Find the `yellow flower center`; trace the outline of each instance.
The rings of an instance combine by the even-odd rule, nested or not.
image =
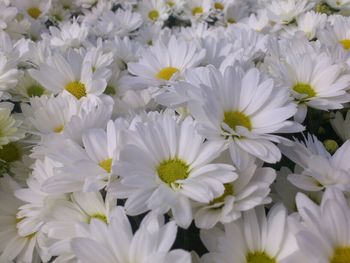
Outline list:
[[[249,252],[246,257],[246,263],[276,263],[276,260],[267,255],[265,252],[255,252],[253,253]]]
[[[66,90],[78,99],[79,99],[87,95],[86,92],[85,85],[82,83],[78,81],[73,81],[66,85],[65,90]]]
[[[223,122],[227,124],[231,129],[235,130],[237,126],[242,126],[248,129],[249,131],[252,130],[252,126],[249,117],[242,113],[238,111],[227,111],[229,112],[224,112],[224,118]]]
[[[345,40],[341,40],[340,42],[345,50],[349,50],[350,48],[350,39],[343,39]]]
[[[44,92],[45,91],[44,88],[38,85],[32,85],[34,86],[30,86],[27,90],[27,93],[29,97],[33,97],[37,96],[40,97]]]
[[[226,183],[228,184],[224,184],[225,189],[223,194],[220,196],[212,200],[209,204],[210,205],[212,205],[218,203],[223,203],[225,200],[226,196],[229,196],[234,194],[234,188],[232,184],[230,183]]]
[[[223,10],[224,9],[224,5],[219,2],[217,2],[214,4],[214,8],[218,10]]]
[[[110,158],[105,160],[104,160],[99,163],[99,166],[104,169],[107,173],[110,173],[111,171],[112,163],[112,159]]]
[[[0,149],[0,159],[8,163],[20,160],[22,156],[22,154],[20,148],[14,143],[12,142],[8,144],[3,146]]]
[[[176,4],[172,1],[167,1],[167,5],[170,7],[172,7]]]
[[[103,214],[95,213],[97,214],[94,214],[90,216],[89,215],[88,222],[86,223],[90,224],[92,219],[97,219],[107,224],[108,224],[107,217]]]
[[[162,162],[157,168],[157,172],[160,179],[164,182],[169,185],[177,181],[178,180],[183,180],[187,178],[189,174],[189,166],[183,161],[179,159],[175,158],[176,159],[170,159]]]
[[[350,247],[339,247],[335,249],[333,256],[330,260],[330,263],[350,263]]]
[[[149,19],[153,21],[156,21],[159,17],[159,12],[156,10],[151,10],[148,14]]]
[[[180,70],[174,67],[166,67],[162,69],[161,69],[156,76],[158,79],[169,80],[170,80],[173,75]]]
[[[308,99],[316,96],[317,95],[313,88],[308,84],[304,83],[299,83],[295,85],[294,84],[293,90],[298,93],[307,95],[304,99]]]
[[[63,131],[64,127],[63,123],[62,125],[60,125],[54,128],[54,132],[57,133],[61,133]]]
[[[27,9],[27,12],[32,18],[37,19],[41,14],[41,10],[39,8],[35,7],[31,7]]]
[[[196,7],[192,9],[192,14],[193,16],[198,15],[203,13],[203,8],[199,6]]]
[[[236,20],[232,18],[228,18],[227,21],[229,24],[233,24],[236,23]]]

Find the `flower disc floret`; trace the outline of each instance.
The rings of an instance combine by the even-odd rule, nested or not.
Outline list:
[[[171,184],[177,181],[178,180],[183,180],[187,178],[189,174],[189,166],[183,161],[179,159],[175,158],[176,159],[172,159],[164,161],[157,167],[157,172],[160,179],[167,184]]]
[[[235,130],[237,126],[242,126],[248,129],[248,130],[252,130],[252,125],[249,117],[242,113],[238,111],[226,111],[228,112],[224,112],[224,118],[223,122],[227,124],[228,126],[234,130]]]
[[[41,10],[39,8],[35,7],[31,7],[27,9],[27,13],[30,14],[28,15],[35,19],[37,19],[41,14]]]
[[[350,263],[350,247],[340,247],[335,249],[333,256],[330,261],[330,263]]]
[[[174,67],[166,67],[162,69],[157,73],[156,77],[159,79],[168,80],[170,80],[173,75],[180,70]]]
[[[308,99],[316,96],[317,95],[313,88],[308,84],[303,83],[299,83],[295,85],[294,84],[293,90],[298,93],[301,94],[305,94],[306,96],[307,97],[303,99]]]
[[[78,81],[73,81],[66,85],[65,90],[66,90],[78,99],[79,99],[86,96],[87,95],[86,91],[85,86],[84,84]]]
[[[270,257],[264,252],[257,252],[253,253],[248,253],[247,257],[246,258],[246,262],[249,263],[276,263],[276,260]]]

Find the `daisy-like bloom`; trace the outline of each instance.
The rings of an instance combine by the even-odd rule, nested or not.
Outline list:
[[[42,262],[39,257],[47,263],[48,258],[38,245],[38,243],[42,238],[41,234],[36,232],[32,227],[29,231],[31,224],[36,224],[29,219],[25,225],[23,221],[28,219],[27,218],[18,216],[18,208],[25,204],[14,196],[14,191],[21,187],[12,179],[8,176],[5,177],[0,179],[0,197],[2,201],[0,203],[0,218],[1,222],[0,229],[0,262],[13,262],[36,263]]]
[[[304,32],[309,40],[311,40],[315,38],[319,31],[325,27],[327,20],[327,15],[314,12],[315,11],[311,11],[309,12],[304,13],[296,18],[296,22],[297,26],[295,27],[291,27],[289,26],[285,28],[288,32],[291,28],[292,30],[293,31],[289,32],[292,36],[297,32],[295,31],[300,31]]]
[[[224,18],[225,22],[229,24],[233,24],[239,22],[244,18],[246,18],[249,13],[249,11],[247,3],[243,2],[236,1],[232,3],[226,3],[224,11]],[[216,2],[215,1],[214,6],[218,4],[218,2]]]
[[[264,207],[259,207],[243,213],[243,217],[234,222],[224,225],[224,229],[220,229],[219,227],[215,227],[209,230],[201,230],[201,238],[209,252],[202,257],[202,263],[263,263],[273,263],[296,262],[291,260],[298,248],[290,226],[290,221],[286,209],[281,204],[273,206],[266,217]]]
[[[145,263],[153,262],[156,263],[191,263],[191,255],[186,251],[179,249],[171,250],[171,247],[175,240],[177,231],[176,223],[172,221],[164,225],[164,218],[150,212],[143,220],[138,230],[133,234],[131,226],[122,207],[117,207],[111,220],[109,225],[104,224],[98,220],[93,219],[90,225],[80,225],[79,230],[81,233],[82,237],[73,239],[71,245],[79,263],[111,262],[116,263],[132,262]]]
[[[191,1],[187,1],[185,6],[184,9],[185,13],[186,11],[186,16],[190,18],[191,19],[206,18],[211,10],[212,6],[212,1],[210,0],[195,0]]]
[[[161,24],[166,20],[168,19],[169,15],[168,10],[169,12],[169,6],[168,6],[166,1],[164,0],[142,0],[138,5],[138,11],[144,18],[144,20],[153,23],[161,23]]]
[[[16,119],[11,113],[13,109],[14,105],[12,103],[2,102],[0,104],[0,148],[4,147],[10,143],[18,140],[24,138],[25,133],[23,129],[20,127],[22,123],[22,121]]]
[[[66,51],[69,48],[75,48],[77,49],[85,45],[87,41],[88,31],[89,29],[87,25],[83,23],[79,24],[75,18],[72,22],[68,21],[59,24],[59,28],[52,26],[49,28],[50,32],[50,36],[45,36],[50,42],[51,46],[55,47],[59,47]]]
[[[219,222],[224,223],[229,223],[241,217],[241,211],[247,211],[259,205],[271,202],[271,198],[267,197],[270,191],[270,186],[276,178],[276,172],[271,168],[264,168],[257,164],[256,159],[238,149],[236,149],[236,154],[234,157],[233,163],[237,170],[238,177],[234,182],[225,184],[225,190],[223,195],[214,199],[210,203],[199,206],[194,218],[197,227],[209,229]]]
[[[43,18],[47,13],[49,10],[51,6],[51,0],[48,1],[44,0],[29,0],[27,1],[15,0],[11,2],[12,4],[18,8],[20,12],[26,16],[27,18],[34,19],[34,20]]]
[[[61,199],[56,201],[47,217],[45,224],[42,228],[41,231],[46,234],[50,241],[45,244],[45,248],[51,256],[57,257],[55,262],[76,262],[76,258],[70,245],[72,238],[81,237],[82,233],[77,230],[77,225],[81,223],[87,225],[92,224],[95,220],[100,222],[102,224],[110,224],[113,212],[116,208],[116,200],[111,198],[107,195],[104,201],[100,192],[75,192],[70,195],[70,199],[68,200]]]
[[[54,176],[50,177],[43,183],[42,190],[48,193],[65,193],[77,191],[97,191],[104,188],[115,175],[115,170],[114,166],[118,156],[120,144],[117,146],[119,133],[124,127],[116,127],[112,120],[107,124],[107,130],[99,128],[93,128],[86,131],[83,135],[82,140],[83,144],[82,146],[69,139],[56,141],[50,146],[52,152],[48,154],[55,161],[61,164],[61,167],[57,169]]]
[[[296,141],[293,146],[288,146],[280,145],[280,148],[283,154],[303,169],[298,173],[288,175],[288,180],[297,187],[306,191],[321,191],[326,188],[333,187],[337,188],[343,191],[350,191],[350,176],[349,178],[350,166],[348,161],[348,157],[350,153],[350,140],[346,141],[332,156],[328,153],[324,146],[316,137],[309,134],[307,140],[305,137],[305,143]]]
[[[112,39],[116,36],[123,37],[127,36],[132,32],[136,30],[142,25],[143,21],[142,17],[139,13],[133,12],[129,10],[118,9],[115,13],[111,11],[108,11],[102,14],[98,20],[94,28],[97,32],[97,35],[107,38]]]
[[[324,43],[329,46],[340,45],[342,46],[344,50],[348,51],[350,48],[350,18],[338,15],[332,17],[332,21],[331,25],[327,25],[325,29],[320,31],[318,37],[322,43]]]
[[[239,65],[226,67],[224,74],[211,66],[209,71],[210,85],[200,85],[203,94],[199,98],[193,97],[194,102],[189,103],[189,111],[200,123],[200,133],[211,141],[223,141],[228,143],[231,152],[236,146],[262,160],[273,164],[281,159],[281,152],[273,142],[280,142],[283,138],[272,133],[293,132],[297,132],[302,130],[301,126],[287,120],[296,113],[296,105],[289,100],[289,95],[287,91],[276,87],[271,79],[264,79],[261,73],[255,68],[245,71]]]
[[[45,94],[49,94],[49,92],[36,81],[30,77],[29,73],[26,70],[23,75],[19,80],[17,86],[11,90],[9,92],[13,95],[12,100],[19,101],[24,101],[28,102],[30,98],[35,97],[39,97]]]
[[[48,90],[49,90],[56,94],[64,92],[63,93],[73,95],[77,100],[90,95],[98,95],[102,94],[106,87],[107,83],[105,79],[101,78],[94,78],[91,64],[81,55],[71,50],[68,50],[66,58],[57,53],[47,58],[47,62],[39,65],[39,69],[33,69],[29,70],[30,75],[39,83]]]
[[[269,4],[268,2],[266,7],[268,16],[270,20],[278,24],[287,24],[293,21],[296,17],[302,13],[311,9],[315,4],[315,2],[306,0],[272,0]]]
[[[56,97],[43,95],[43,96],[30,99],[30,105],[26,104],[22,104],[22,111],[25,117],[25,121],[29,129],[34,133],[46,134],[50,134],[54,133],[59,134],[63,131],[67,123],[71,120],[72,116],[77,115],[78,113],[79,105],[75,99],[71,96],[62,96],[60,95]]]
[[[232,165],[225,164],[211,163],[220,153],[224,148],[224,144],[220,142],[204,142],[205,138],[197,133],[193,119],[188,117],[181,121],[166,113],[156,115],[144,123],[138,123],[133,138],[134,144],[128,144],[120,151],[120,161],[118,165],[118,172],[122,178],[121,183],[116,190],[118,198],[128,198],[125,204],[126,211],[130,215],[137,215],[151,210],[161,214],[171,211],[177,224],[182,227],[187,228],[192,220],[191,200],[203,203],[207,203],[224,193],[224,184],[235,180],[237,176]]]
[[[247,23],[249,27],[258,32],[264,32],[269,29],[270,26],[269,21],[267,14],[267,12],[265,9],[261,9],[257,11],[257,14],[250,14],[249,19],[245,22]]]
[[[273,73],[277,83],[284,87],[288,88],[295,101],[299,104],[298,109],[298,113],[295,117],[297,121],[301,122],[305,119],[307,111],[307,106],[321,110],[338,109],[343,108],[343,104],[350,101],[350,95],[347,91],[350,85],[350,74],[346,66],[342,63],[337,63],[328,53],[314,50],[310,52],[298,54],[286,54],[283,61],[279,62],[275,60],[269,64],[275,64],[277,71]]]
[[[339,137],[344,141],[349,140],[350,138],[350,110],[348,110],[345,119],[340,111],[336,112],[334,118],[330,120],[330,122],[333,128]]]
[[[161,39],[148,49],[144,51],[143,55],[137,63],[128,63],[128,71],[132,74],[136,76],[130,84],[131,85],[140,86],[144,88],[151,86],[159,87],[160,86],[176,80],[180,78],[186,69],[193,68],[199,65],[199,63],[205,58],[205,50],[201,49],[199,50],[195,44],[187,42],[183,39],[172,36],[168,42]]]
[[[308,262],[333,263],[350,263],[350,208],[348,203],[342,192],[333,188],[326,190],[321,203],[319,206],[309,199],[309,198],[300,192],[296,197],[296,201],[301,221],[298,225],[301,225],[300,230],[296,235],[297,240],[301,251],[305,256]]]

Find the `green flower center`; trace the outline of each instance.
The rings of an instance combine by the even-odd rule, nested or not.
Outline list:
[[[112,163],[112,159],[110,158],[105,160],[104,160],[99,163],[99,166],[103,168],[107,173],[110,173],[111,171]]]
[[[192,9],[192,14],[193,16],[198,15],[203,13],[203,8],[199,6],[196,7]]]
[[[169,185],[177,181],[178,180],[183,180],[187,178],[189,174],[189,166],[183,161],[179,159],[175,158],[176,159],[172,159],[161,162],[159,166],[157,168],[157,172],[160,179],[164,182]]]
[[[92,219],[97,219],[107,224],[108,224],[107,217],[103,214],[101,214],[97,213],[92,215],[88,218],[88,222],[86,223],[90,224]]]
[[[149,19],[153,21],[156,21],[159,17],[159,12],[156,10],[151,10],[148,15]]]
[[[32,18],[37,19],[41,14],[41,10],[39,8],[35,7],[31,7],[27,9],[27,12]]]
[[[234,194],[234,188],[233,184],[229,183],[225,184],[224,185],[224,189],[225,187],[224,193],[220,196],[212,200],[209,204],[210,205],[212,205],[218,203],[223,203],[225,200],[226,196],[229,196]]]
[[[44,88],[38,85],[33,85],[35,86],[32,86],[27,89],[27,93],[29,97],[33,97],[38,96],[39,98],[42,94],[43,96],[44,90],[45,92]]]
[[[82,83],[78,81],[73,81],[66,85],[65,90],[66,90],[78,99],[79,99],[87,95],[86,92],[85,85]]]
[[[169,80],[170,80],[173,75],[180,70],[174,67],[166,67],[162,69],[161,69],[156,76],[158,79]]]
[[[295,85],[294,84],[293,90],[298,93],[307,95],[304,99],[308,99],[316,96],[316,92],[314,90],[309,84],[303,83],[299,83]]]
[[[2,147],[0,150],[0,159],[8,163],[20,160],[22,155],[20,148],[14,143],[13,144],[12,142],[8,144],[3,146]]]
[[[350,39],[343,39],[345,40],[341,40],[340,42],[345,50],[349,50],[350,48]]]
[[[350,263],[350,247],[339,247],[335,249],[333,256],[330,260],[330,263]]]
[[[224,112],[224,118],[223,122],[227,124],[231,129],[235,130],[237,126],[242,126],[246,128],[250,131],[252,130],[252,126],[249,117],[242,113],[238,111],[226,111],[228,112]]]
[[[276,260],[267,255],[265,252],[256,252],[252,253],[250,251],[246,257],[246,263],[276,263]]]
[[[104,91],[104,94],[112,96],[116,95],[117,91],[116,93],[116,88],[115,88],[112,86],[108,85]]]

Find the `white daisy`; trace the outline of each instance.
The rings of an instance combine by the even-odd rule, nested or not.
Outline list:
[[[197,211],[194,217],[196,226],[200,228],[212,228],[217,222],[225,223],[229,223],[241,217],[241,211],[247,211],[259,205],[271,202],[271,198],[267,197],[270,191],[270,186],[276,178],[276,172],[271,168],[264,168],[257,164],[255,159],[246,153],[239,150],[240,149],[236,149],[236,154],[232,161],[237,170],[238,177],[234,182],[225,184],[225,190],[223,195],[214,199],[208,204],[200,206]]]
[[[288,176],[288,180],[293,184],[299,188],[308,191],[320,191],[326,188],[334,187],[346,192],[350,191],[350,182],[349,173],[350,169],[349,162],[346,160],[350,153],[350,140],[346,141],[335,153],[332,157],[324,147],[324,146],[316,137],[309,134],[307,140],[305,137],[305,142],[296,141],[293,146],[288,146],[280,145],[281,152],[302,168],[300,172]]]
[[[5,102],[1,102],[0,105],[0,147],[2,147],[10,143],[18,140],[24,138],[25,133],[23,129],[20,127],[22,123],[22,121],[17,119],[15,116],[10,113],[12,112],[14,105],[11,103]]]
[[[107,83],[105,79],[101,78],[93,78],[92,66],[83,56],[71,50],[69,50],[66,57],[58,54],[57,53],[47,59],[46,63],[40,64],[38,69],[33,69],[29,70],[30,75],[45,88],[56,94],[63,92],[64,93],[72,95],[78,99],[91,95],[99,95],[103,93]]]
[[[51,0],[48,1],[44,0],[31,0],[27,1],[15,0],[10,2],[14,3],[12,4],[17,7],[21,13],[25,15],[27,18],[34,19],[34,20],[43,18],[51,7]]]
[[[137,215],[149,210],[155,211],[159,213],[166,213],[171,210],[177,224],[182,227],[187,228],[192,220],[192,214],[190,200],[205,203],[223,194],[224,190],[223,184],[233,181],[237,176],[233,171],[234,167],[227,164],[210,163],[220,154],[225,145],[221,142],[204,142],[205,138],[197,133],[193,119],[189,117],[181,121],[168,114],[156,114],[152,120],[137,124],[135,134],[131,137],[135,143],[126,145],[120,153],[120,161],[118,165],[118,172],[122,178],[121,183],[117,190],[117,196],[121,198],[128,198],[125,204],[126,211],[130,215]]]
[[[334,189],[327,189],[319,206],[314,203],[307,197],[303,194],[299,193],[296,197],[296,200],[299,213],[301,217],[301,228],[296,236],[301,252],[305,254],[305,258],[310,262],[331,263],[346,263],[350,262],[350,235],[349,231],[350,227],[350,207],[342,192],[339,191],[333,188]]]
[[[345,119],[340,111],[336,112],[334,118],[330,120],[330,123],[337,134],[343,141],[349,140],[350,138],[350,110],[348,110],[346,114]]]
[[[293,235],[291,230],[287,212],[285,208],[281,205],[275,205],[269,212],[266,217],[263,206],[243,213],[243,218],[229,224],[224,225],[223,230],[218,227],[213,228],[209,230],[201,230],[201,238],[209,252],[202,257],[202,262],[207,263],[211,262],[216,263],[232,263],[230,262],[245,263],[261,262],[268,263],[293,262],[294,261],[288,261],[299,248]]]
[[[322,43],[324,43],[329,46],[340,45],[346,50],[346,51],[350,49],[350,18],[338,15],[334,15],[336,16],[332,16],[332,19],[331,24],[328,24],[325,29],[320,31],[318,35],[318,37]]]
[[[227,67],[224,74],[212,67],[210,69],[210,85],[200,85],[203,95],[198,98],[193,98],[194,101],[189,104],[189,111],[200,123],[200,131],[207,139],[215,141],[224,141],[229,143],[230,151],[237,147],[267,162],[274,163],[280,160],[281,154],[279,150],[272,142],[279,142],[284,139],[279,136],[273,135],[273,133],[292,132],[302,131],[302,127],[287,119],[294,115],[296,111],[296,105],[290,102],[288,93],[283,89],[276,87],[271,79],[265,79],[257,69],[253,68],[245,71],[237,65],[233,67]]]
[[[168,10],[169,12],[169,7],[166,2],[165,0],[142,0],[138,5],[138,12],[143,16],[145,21],[152,23],[161,23],[161,24],[166,20],[168,19],[169,15]]]
[[[198,49],[196,45],[189,43],[182,39],[172,36],[168,42],[160,40],[148,49],[144,51],[143,55],[137,63],[128,63],[128,71],[132,74],[136,76],[130,84],[133,85],[133,81],[135,83],[135,87],[141,87],[145,88],[149,86],[153,86],[158,87],[180,78],[186,69],[197,67],[204,57],[206,52],[202,49]]]
[[[117,207],[109,225],[104,224],[97,220],[92,220],[90,226],[81,225],[78,231],[82,233],[83,237],[79,238],[74,238],[71,245],[79,263],[111,262],[118,263],[131,262],[146,263],[150,262],[159,263],[191,263],[191,257],[189,253],[183,250],[170,250],[176,238],[177,228],[173,221],[165,224],[163,218],[154,214],[148,214],[143,220],[138,230],[133,235],[131,226],[122,208]]]

